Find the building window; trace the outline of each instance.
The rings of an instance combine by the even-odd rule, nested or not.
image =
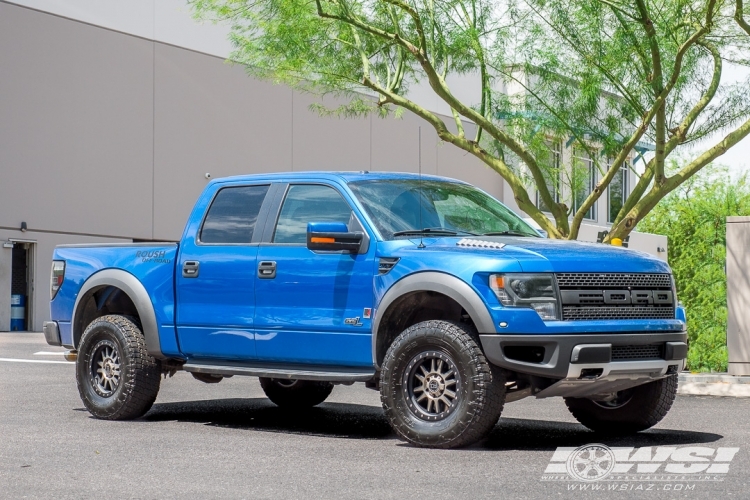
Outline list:
[[[628,193],[628,173],[629,167],[627,163],[624,163],[610,183],[608,189],[608,222],[613,223],[625,203]]]
[[[550,155],[549,165],[540,165],[545,181],[547,188],[555,202],[559,202],[559,193],[562,152],[562,144],[558,141],[548,143]],[[544,203],[538,191],[537,190],[536,201],[536,205],[541,211],[550,212],[550,210]]]
[[[571,180],[573,204],[573,213],[577,213],[579,209],[595,188],[596,178],[596,172],[593,160],[585,150],[577,148],[574,149]],[[596,204],[593,204],[586,212],[584,216],[585,219],[596,220]]]

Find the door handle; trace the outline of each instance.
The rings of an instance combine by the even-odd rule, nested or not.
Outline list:
[[[198,261],[184,261],[182,269],[182,276],[185,278],[194,278],[198,277],[200,264]]]
[[[276,271],[277,267],[275,261],[261,261],[258,265],[258,278],[263,279],[272,279],[276,277]]]

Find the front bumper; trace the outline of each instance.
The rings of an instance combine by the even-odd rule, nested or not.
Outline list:
[[[61,346],[60,330],[57,321],[46,321],[43,325],[43,330],[47,343],[52,346]]]
[[[665,377],[669,374],[681,371],[684,367],[687,350],[687,332],[651,333],[555,335],[479,335],[485,355],[490,362],[505,369],[524,374],[559,380],[534,395],[539,398],[556,396],[583,397],[612,393]],[[658,358],[617,360],[613,361],[610,355],[619,348],[636,350],[640,347],[650,347],[657,346],[660,353]],[[538,359],[532,360],[533,356],[527,353],[537,354]]]

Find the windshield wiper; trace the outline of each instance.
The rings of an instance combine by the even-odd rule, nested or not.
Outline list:
[[[407,230],[394,232],[392,236],[396,237],[397,236],[419,235],[428,234],[455,236],[461,234],[476,236],[476,234],[470,232],[459,230],[455,230],[444,228],[424,228],[420,230],[419,229]]]
[[[533,237],[533,235],[512,230],[505,231],[497,232],[492,232],[484,233],[483,236],[514,236],[529,237]]]

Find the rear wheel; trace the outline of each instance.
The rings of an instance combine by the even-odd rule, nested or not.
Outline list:
[[[324,402],[331,393],[334,387],[332,383],[328,382],[286,379],[260,378],[260,383],[267,397],[279,407],[300,409],[312,407]]]
[[[504,379],[500,371],[488,363],[475,339],[475,332],[469,326],[443,321],[427,321],[412,326],[397,337],[386,354],[381,371],[381,400],[386,414],[393,428],[400,437],[418,446],[441,448],[452,448],[470,445],[487,435],[496,423],[501,413],[505,397]]]
[[[108,315],[97,318],[86,328],[79,345],[76,371],[78,390],[84,404],[91,414],[100,419],[123,420],[137,418],[145,414],[152,406],[158,393],[160,384],[160,362],[148,354],[143,334],[138,326],[129,318],[115,315]]]
[[[664,418],[670,409],[676,396],[678,382],[677,375],[671,375],[665,378],[618,392],[612,400],[606,401],[595,401],[584,398],[565,398],[565,402],[572,415],[582,424],[592,430],[610,434],[630,434],[647,429],[655,425]]]

